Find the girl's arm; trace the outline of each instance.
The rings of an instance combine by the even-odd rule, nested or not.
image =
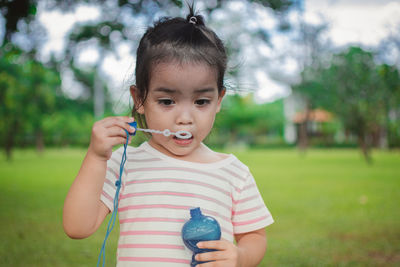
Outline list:
[[[63,222],[64,230],[69,237],[74,238],[86,238],[95,232],[109,212],[108,208],[104,205],[100,199],[105,177],[106,169],[106,161],[103,161],[96,158],[88,151],[82,164],[81,168],[68,193],[64,203]]]
[[[226,240],[210,241],[200,242],[196,245],[200,248],[216,249],[217,251],[197,254],[195,258],[198,261],[214,261],[211,262],[200,264],[199,267],[209,267],[213,266],[228,267],[250,267],[257,266],[263,258],[266,250],[266,237],[265,228],[263,228],[258,230],[242,234],[234,235],[237,242],[236,245]]]
[[[134,129],[130,128],[127,123],[133,121],[133,118],[125,117],[109,117],[95,123],[92,129],[92,134],[89,148],[78,174],[73,183],[69,191],[65,200],[63,214],[63,222],[64,230],[69,237],[74,238],[84,238],[89,236],[95,232],[101,224],[110,211],[100,199],[101,194],[106,175],[107,161],[111,156],[112,152],[112,147],[118,144],[124,144],[126,141],[126,130],[134,133]]]
[[[265,228],[251,232],[243,234],[235,235],[237,241],[237,245],[239,254],[238,261],[238,266],[246,267],[249,266],[258,266],[265,254],[267,246],[267,240],[266,235]]]

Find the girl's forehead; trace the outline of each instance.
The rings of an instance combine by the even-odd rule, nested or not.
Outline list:
[[[153,66],[151,73],[149,85],[150,89],[155,86],[171,86],[177,89],[179,89],[174,87],[190,87],[194,86],[207,87],[217,88],[217,78],[218,73],[216,68],[212,67],[206,63],[200,62],[183,62],[185,63],[177,62],[162,62]]]
[[[173,61],[161,62],[160,62],[153,64],[152,68],[152,72],[167,71],[171,71],[178,72],[192,68],[199,69],[203,69],[201,70],[211,72],[215,72],[217,71],[216,67],[211,66],[205,62],[199,61],[189,61],[185,62],[185,61],[181,62],[176,60],[171,60]]]

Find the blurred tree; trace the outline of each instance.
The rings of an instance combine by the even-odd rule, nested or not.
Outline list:
[[[400,147],[400,96],[400,84],[399,80],[400,60],[400,22],[391,29],[388,36],[380,42],[378,49],[379,60],[386,63],[379,67],[379,73],[382,78],[389,93],[385,97],[385,105],[388,116],[386,118],[386,124],[387,144],[389,148],[396,147]]]
[[[378,72],[382,80],[385,87],[385,94],[383,97],[385,113],[385,122],[384,133],[387,137],[387,144],[383,145],[390,147],[400,146],[400,75],[399,71],[395,66],[391,65],[384,64],[378,67]]]
[[[262,145],[256,142],[257,137],[267,137],[267,135],[278,137],[283,135],[283,125],[284,121],[283,114],[283,105],[282,100],[271,103],[257,104],[253,101],[253,95],[249,94],[245,96],[240,96],[238,93],[233,95],[229,95],[224,98],[222,108],[216,119],[214,132],[217,132],[219,136],[223,138],[222,143],[227,143],[234,144],[240,141],[250,144]]]
[[[61,85],[61,81],[58,73],[45,67],[41,63],[32,60],[26,56],[17,48],[8,45],[1,47],[0,53],[0,102],[2,103],[0,107],[0,135],[8,159],[10,159],[12,150],[15,144],[16,138],[20,137],[22,133],[31,133],[34,137],[36,141],[36,145],[39,150],[43,149],[43,128],[42,119],[45,114],[49,114],[54,111],[56,95]]]
[[[365,51],[358,47],[350,47],[346,52],[334,55],[329,67],[319,66],[306,68],[302,73],[302,82],[292,88],[307,98],[312,108],[323,108],[336,114],[343,124],[346,130],[357,136],[359,145],[367,161],[371,161],[369,151],[372,144],[372,136],[378,129],[384,125],[385,117],[386,116],[384,99],[388,92],[377,70],[377,66],[374,61],[372,53]]]
[[[69,63],[69,67],[73,72],[76,79],[83,84],[87,91],[87,95],[89,96],[89,101],[93,104],[94,116],[98,119],[102,118],[107,104],[111,105],[112,101],[112,97],[106,97],[108,91],[107,86],[100,73],[100,69],[108,53],[118,56],[115,46],[117,45],[115,39],[115,34],[119,35],[118,42],[127,40],[127,37],[123,33],[123,24],[115,21],[115,17],[110,21],[104,21],[94,25],[83,25],[76,27],[69,37],[69,43],[67,47],[67,54],[66,58]],[[91,71],[86,71],[75,63],[75,58],[79,55],[80,49],[84,44],[89,42],[94,43],[99,55],[97,60],[94,64]]]
[[[56,95],[56,108],[53,113],[48,113],[43,116],[42,121],[45,140],[45,145],[66,146],[71,145],[86,146],[89,144],[91,133],[91,128],[95,120],[93,113],[93,104],[83,98],[71,99],[62,92]],[[94,75],[87,74],[89,77]]]
[[[151,1],[147,0],[135,1],[119,0],[118,3],[114,2],[106,2],[100,6],[101,14],[101,19],[98,23],[78,24],[69,36],[69,43],[67,47],[67,60],[75,74],[79,67],[73,58],[77,57],[83,44],[94,44],[99,54],[99,59],[94,65],[94,71],[95,77],[93,84],[85,84],[85,88],[94,88],[90,95],[93,97],[94,107],[94,113],[96,118],[102,118],[104,111],[104,106],[107,99],[105,96],[104,85],[100,73],[100,69],[106,56],[112,54],[118,58],[117,48],[120,43],[128,41],[133,51],[133,44],[138,44],[138,37],[133,29],[137,29],[143,27],[140,19],[133,20],[132,18],[144,18],[147,26],[152,21],[156,15],[160,13],[174,15],[179,15],[179,10],[183,5],[183,1],[174,0],[166,1]],[[279,14],[284,14],[290,7],[293,1],[285,0],[254,0],[248,2],[255,2],[274,10]],[[205,9],[209,14],[217,9],[222,8],[223,3],[228,1],[219,0],[212,2],[204,1]]]
[[[46,134],[56,135],[57,128],[63,125],[69,125],[74,129],[74,123],[66,123],[67,117],[73,121],[80,116],[75,112],[68,112],[62,107],[67,107],[71,110],[85,112],[81,117],[85,117],[88,108],[97,109],[96,113],[99,118],[103,112],[102,105],[107,113],[111,103],[111,97],[107,97],[106,81],[101,79],[100,70],[104,58],[108,55],[113,54],[117,56],[118,45],[125,41],[133,49],[139,38],[138,29],[143,29],[153,21],[154,16],[167,15],[178,15],[185,2],[177,0],[163,1],[155,1],[145,0],[133,1],[121,0],[117,1],[97,0],[64,1],[16,0],[0,0],[0,11],[5,21],[4,49],[14,46],[12,34],[27,35],[21,49],[9,51],[1,50],[1,88],[0,99],[2,104],[1,117],[7,119],[1,122],[3,127],[1,133],[3,144],[9,157],[17,138],[25,137],[24,142],[31,143],[25,138],[30,135],[35,136],[36,144],[39,149],[43,144],[43,128]],[[72,11],[82,4],[97,5],[101,11],[100,19],[95,22],[76,23],[69,37],[70,42],[63,62],[51,62],[54,70],[63,70],[67,68],[73,71],[76,80],[84,84],[90,98],[67,99],[60,89],[59,75],[51,71],[36,60],[39,42],[44,42],[45,38],[39,38],[32,42],[33,37],[39,35],[36,27],[29,27],[33,23],[38,23],[35,16],[37,7],[41,6],[47,10],[58,9],[64,12]],[[254,3],[274,11],[281,19],[293,4],[291,0],[243,0],[243,2]],[[77,59],[80,49],[93,42],[100,55],[98,60],[93,66],[86,68],[79,65]],[[206,16],[223,7],[227,0],[202,1],[202,9],[206,11]],[[50,113],[56,105],[58,112]],[[93,116],[88,116],[85,121],[93,120]]]
[[[95,121],[92,112],[82,111],[80,112],[74,109],[70,110],[63,109],[55,111],[53,114],[47,114],[43,118],[43,127],[45,134],[45,141],[46,145],[65,146],[69,146],[73,145],[78,146],[88,146],[90,141],[91,131],[92,126]]]
[[[7,42],[11,40],[11,36],[17,29],[17,25],[19,21],[23,19],[27,22],[31,21],[35,17],[36,11],[37,1],[33,0],[17,0],[19,1],[0,0],[0,12],[5,19],[6,23],[5,24],[5,35],[4,37]]]
[[[330,57],[331,51],[331,46],[330,41],[323,38],[328,28],[328,23],[324,22],[318,25],[307,23],[304,19],[304,8],[302,1],[298,1],[296,5],[299,16],[298,17],[299,22],[297,26],[299,28],[294,41],[298,50],[297,55],[297,60],[299,63],[301,69],[306,71],[304,71],[301,79],[310,80],[303,76],[309,75],[308,69],[315,69],[325,64],[324,59]],[[297,143],[300,150],[305,151],[309,144],[308,130],[310,127],[310,116],[312,109],[309,99],[305,98],[304,108],[305,120],[299,124],[298,139]]]
[[[393,28],[395,29],[391,30],[388,36],[380,42],[378,49],[379,56],[382,61],[388,63],[389,65],[393,65],[397,67],[397,69],[400,69],[400,23],[399,23]]]

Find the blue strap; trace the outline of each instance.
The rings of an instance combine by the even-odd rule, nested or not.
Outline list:
[[[98,267],[99,267],[101,260],[103,261],[102,266],[104,267],[105,263],[105,258],[106,252],[105,250],[106,246],[106,242],[110,234],[114,227],[118,211],[119,198],[119,194],[121,186],[121,179],[124,167],[126,160],[126,151],[128,144],[130,135],[134,136],[136,134],[136,130],[132,135],[125,130],[127,134],[126,142],[124,145],[124,149],[120,165],[120,168],[118,180],[115,182],[116,190],[113,206],[113,211],[108,223],[107,230],[105,236],[98,259],[97,266]],[[137,129],[137,125],[136,121],[128,124],[130,125],[136,129]]]

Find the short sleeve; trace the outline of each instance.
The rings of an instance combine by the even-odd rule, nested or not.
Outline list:
[[[265,227],[273,223],[274,221],[271,214],[266,206],[258,189],[255,181],[253,176],[249,173],[238,193],[234,195],[232,217],[232,222],[235,235],[236,234],[244,233],[254,231]]]
[[[122,147],[113,152],[111,157],[107,162],[107,168],[106,172],[105,181],[103,185],[103,190],[100,198],[103,203],[108,207],[111,212],[113,211],[114,203],[114,199],[116,192],[117,187],[116,186],[116,182],[119,178],[120,166],[121,158],[122,160],[123,147]]]

